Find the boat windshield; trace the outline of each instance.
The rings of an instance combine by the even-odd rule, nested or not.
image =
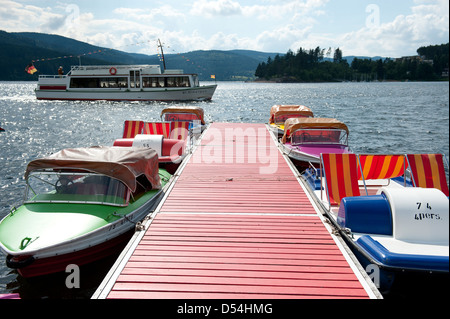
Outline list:
[[[27,187],[25,197],[25,203],[40,203],[44,202],[61,203],[78,203],[99,204],[117,206],[126,206],[128,202],[128,188],[120,181],[111,177],[99,174],[82,172],[67,173],[43,171],[43,172],[38,171],[30,174],[27,181]]]
[[[165,113],[163,119],[165,121],[185,121],[192,122],[190,121],[200,120],[198,116],[196,114],[192,113]]]
[[[285,123],[287,119],[292,118],[303,118],[308,117],[302,114],[293,113],[291,114],[287,114],[275,115],[274,119],[274,123],[279,124],[283,124]]]
[[[345,130],[335,129],[299,129],[292,134],[291,139],[291,144],[295,145],[300,144],[327,144],[348,145],[348,135]]]

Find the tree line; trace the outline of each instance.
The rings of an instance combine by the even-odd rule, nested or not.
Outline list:
[[[259,64],[254,75],[261,80],[273,80],[281,82],[321,82],[344,81],[417,81],[448,80],[449,43],[440,45],[422,47],[417,50],[418,55],[394,59],[389,58],[385,59],[354,58],[350,64],[343,56],[343,51],[339,47],[332,52],[331,47],[327,50],[319,47],[307,50],[300,47],[295,54],[291,49],[283,56],[277,55],[273,58],[269,57],[267,61]]]

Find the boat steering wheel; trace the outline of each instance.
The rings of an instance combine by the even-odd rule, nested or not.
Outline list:
[[[73,180],[66,176],[61,176],[55,184],[55,188],[58,194],[59,193],[64,193],[66,189],[70,186],[74,184]]]
[[[302,139],[304,142],[310,140],[311,140],[311,135],[309,133],[303,132],[304,133],[300,133],[302,134],[300,135]]]

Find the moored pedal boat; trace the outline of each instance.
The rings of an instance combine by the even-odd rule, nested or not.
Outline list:
[[[154,149],[157,153],[160,167],[167,169],[169,173],[173,174],[178,168],[184,159],[190,152],[196,135],[193,132],[191,121],[177,121],[171,122],[167,121],[161,122],[148,122],[137,120],[127,120],[124,124],[124,128],[122,138],[116,139],[113,145],[120,147],[145,147]]]
[[[310,108],[302,105],[273,105],[270,111],[269,128],[280,138],[284,133],[284,128],[286,120],[290,118],[295,118],[314,117],[314,115]]]
[[[360,262],[379,284],[381,291],[388,292],[399,273],[412,275],[422,273],[448,276],[449,268],[449,192],[443,164],[443,156],[438,154],[391,155],[322,154],[320,169],[307,169],[302,176],[332,222],[353,249]],[[417,180],[428,181],[428,184],[419,185]]]
[[[280,141],[281,147],[284,153],[288,155],[295,165],[301,170],[313,166],[318,166],[320,162],[320,153],[336,153],[341,154],[350,152],[348,141],[349,131],[347,125],[336,119],[330,118],[292,118],[286,120],[284,128],[284,134]]]
[[[191,127],[195,133],[198,129],[200,134],[206,127],[206,124],[204,115],[204,111],[201,107],[185,106],[176,106],[172,107],[168,107],[162,110],[161,117],[162,121],[167,122],[187,122],[192,123]]]
[[[187,155],[187,144],[185,140],[171,139],[166,138],[162,135],[137,134],[134,138],[124,138],[115,140],[113,146],[122,147],[142,147],[154,149],[158,155],[159,167],[166,169],[169,173],[174,174],[177,169]]]
[[[69,264],[83,265],[102,258],[114,252],[117,246],[122,244],[129,239],[136,226],[158,203],[171,177],[165,170],[159,169],[157,152],[148,148],[91,147],[85,148],[66,149],[45,158],[29,162],[25,175],[27,185],[25,199],[23,205],[15,209],[0,222],[0,249],[7,257],[7,266],[16,269],[23,277],[31,277],[64,271]]]

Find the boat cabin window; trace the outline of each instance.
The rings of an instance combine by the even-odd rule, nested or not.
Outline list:
[[[134,70],[130,71],[130,88],[140,88],[140,71],[137,70],[133,71]]]
[[[200,85],[199,81],[198,76],[195,75],[193,76],[194,80],[194,87],[199,87]]]
[[[300,144],[331,144],[348,145],[348,135],[345,130],[335,129],[300,129],[291,134],[291,142],[293,145]]]
[[[109,77],[107,78],[71,78],[70,85],[71,88],[128,88],[128,79],[125,77]]]
[[[145,88],[171,87],[188,87],[190,86],[189,77],[187,76],[176,76],[172,77],[143,77],[142,80],[144,89]]]
[[[80,172],[67,173],[44,171],[38,171],[30,174],[27,180],[27,187],[25,197],[25,202],[30,203],[40,203],[44,202],[61,203],[76,203],[99,204],[118,206],[126,206],[128,202],[128,188],[120,181],[111,177],[99,174]]]
[[[303,118],[307,117],[301,114],[283,114],[281,115],[275,115],[274,122],[274,123],[279,124],[283,124],[285,123],[287,119],[292,118]]]

